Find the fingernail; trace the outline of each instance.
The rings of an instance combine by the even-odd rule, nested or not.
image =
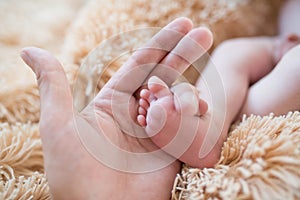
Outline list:
[[[27,49],[23,49],[20,54],[21,57],[26,64],[31,67],[32,66],[32,62],[31,58],[28,54],[26,50]]]

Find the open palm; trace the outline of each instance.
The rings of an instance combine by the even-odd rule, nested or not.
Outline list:
[[[91,103],[80,113],[73,110],[73,104],[72,95],[66,78],[63,69],[60,64],[52,55],[45,51],[34,47],[26,48],[22,51],[22,58],[33,70],[37,76],[40,91],[41,103],[41,110],[40,129],[45,160],[45,168],[51,192],[54,199],[169,199],[175,175],[180,170],[180,163],[157,148],[147,136],[142,128],[135,123],[138,101],[136,91],[152,76],[158,76],[170,86],[188,66],[197,59],[211,46],[212,40],[210,32],[206,29],[200,28],[192,29],[192,24],[188,19],[179,18],[168,25],[153,37],[146,46],[136,51],[103,88]]]

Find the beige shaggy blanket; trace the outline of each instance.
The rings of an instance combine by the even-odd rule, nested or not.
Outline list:
[[[86,105],[93,96],[91,88],[98,91],[124,61],[126,57],[110,64],[109,68],[104,67],[123,50],[129,51],[142,45],[153,33],[140,36],[134,34],[124,40],[112,40],[99,52],[95,51],[86,58],[89,52],[100,44],[100,42],[120,32],[143,27],[160,27],[176,17],[185,16],[192,18],[196,25],[205,25],[211,28],[215,36],[215,46],[225,39],[240,36],[271,35],[276,33],[276,20],[281,0],[233,0],[229,1],[209,0],[180,0],[176,1],[166,0],[131,0],[127,1],[117,0],[106,1],[102,0],[45,0],[41,1],[29,0],[12,0],[8,1],[0,1],[0,81],[1,85],[0,94],[0,199],[50,199],[49,190],[43,167],[43,156],[41,142],[38,129],[39,113],[39,98],[35,80],[31,71],[26,68],[19,58],[18,53],[23,46],[35,45],[48,49],[62,60],[71,84],[74,88],[75,106],[79,109]],[[242,122],[233,126],[227,140],[224,144],[220,161],[213,169],[197,169],[184,166],[174,182],[174,187],[172,192],[172,199],[300,199],[300,112],[295,112],[279,117],[275,117],[271,115],[263,117],[255,116],[244,118]],[[189,71],[186,76],[192,83],[195,78],[194,71]],[[78,70],[80,65],[84,66],[82,70]]]

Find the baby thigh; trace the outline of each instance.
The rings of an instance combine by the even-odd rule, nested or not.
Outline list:
[[[247,114],[266,115],[270,113],[274,113],[275,115],[279,115],[286,114],[290,111],[300,110],[300,44],[286,53],[281,60],[270,73],[250,87],[247,97],[240,114]]]

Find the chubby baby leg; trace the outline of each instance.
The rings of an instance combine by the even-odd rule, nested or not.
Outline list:
[[[266,76],[251,87],[249,91],[248,96],[244,105],[242,109],[241,114],[248,114],[266,115],[272,112],[276,115],[286,114],[289,110],[290,111],[300,110],[300,56],[300,45],[294,47],[285,54],[280,61],[275,67],[273,71]]]

